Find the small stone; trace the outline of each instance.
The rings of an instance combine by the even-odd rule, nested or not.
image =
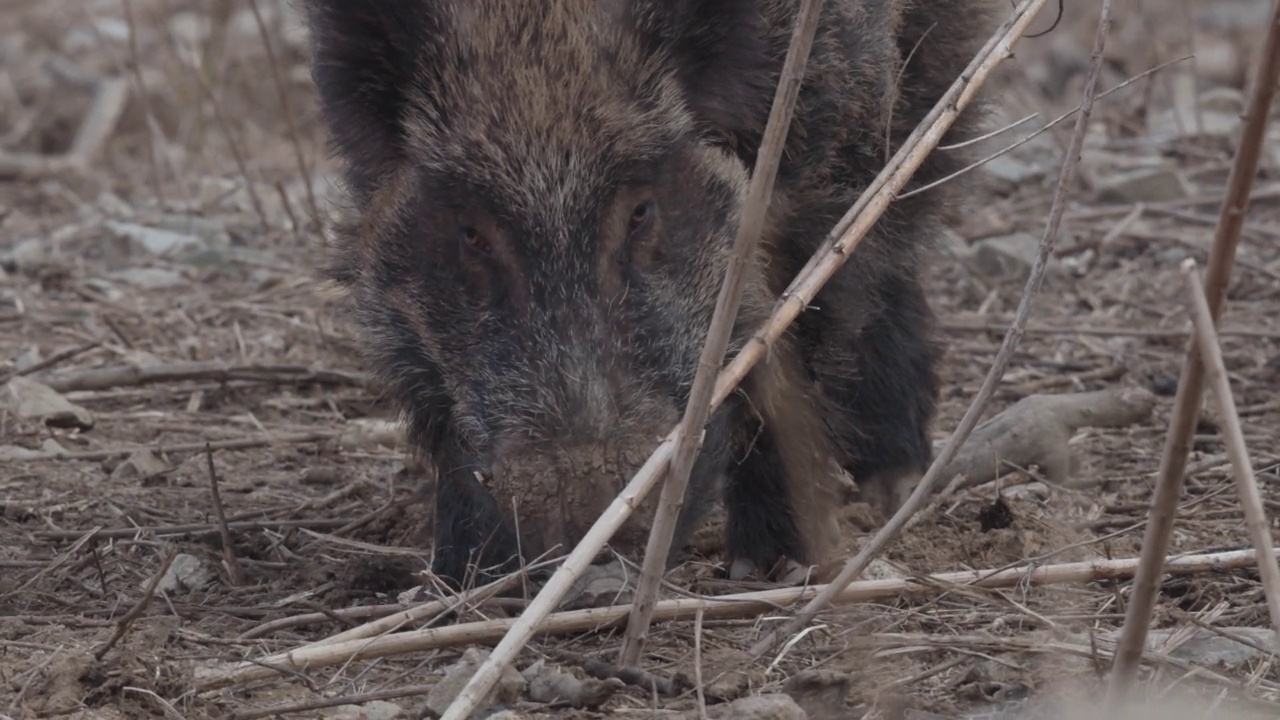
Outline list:
[[[46,243],[38,238],[32,238],[20,242],[16,245],[12,253],[14,260],[19,268],[29,267],[40,263],[47,258]]]
[[[94,415],[87,410],[68,401],[61,395],[47,386],[24,377],[14,377],[7,384],[9,395],[13,402],[14,411],[19,417],[44,421],[47,426],[62,428],[91,429],[95,423]]]
[[[1191,191],[1181,174],[1171,167],[1164,167],[1155,169],[1143,169],[1125,172],[1107,178],[1100,187],[1098,199],[1103,202],[1123,202],[1127,203],[1148,202],[1156,202],[1180,199],[1190,196]]]
[[[114,469],[111,474],[111,478],[120,480],[135,479],[143,479],[155,476],[167,470],[169,466],[157,457],[149,449],[141,449],[136,451]]]
[[[976,244],[970,261],[975,270],[981,274],[991,277],[1008,277],[1021,278],[1028,274],[1038,252],[1039,238],[1029,233],[1021,233],[984,239]]]
[[[1009,486],[1001,489],[1001,496],[1005,498],[1014,499],[1023,499],[1035,502],[1047,500],[1050,494],[1049,488],[1045,483],[1037,481]]]
[[[41,447],[37,450],[11,445],[0,446],[0,461],[19,461],[36,457],[62,454],[68,451],[51,438],[47,438],[41,443]]]
[[[323,717],[329,720],[397,720],[408,717],[406,711],[398,705],[384,701],[374,701],[360,705],[344,705],[338,706],[324,713]]]
[[[127,284],[146,289],[159,289],[179,286],[188,283],[181,274],[175,271],[158,268],[133,268],[112,273],[113,278]]]
[[[101,278],[89,278],[84,281],[84,285],[89,289],[94,291],[100,294],[110,302],[115,302],[121,300],[126,294],[117,286],[111,282]]]
[[[1014,186],[1020,185],[1043,174],[1043,168],[1023,161],[1008,154],[1004,154],[993,158],[982,166],[987,173]]]
[[[861,579],[868,580],[895,579],[901,579],[905,577],[905,574],[887,562],[881,559],[874,559],[862,573]]]
[[[444,677],[431,689],[426,699],[426,707],[438,717],[444,714],[448,707],[459,694],[489,656],[489,652],[472,647],[466,650],[458,663],[446,668]],[[524,677],[508,664],[504,669],[498,681],[478,707],[477,711],[497,705],[503,705],[511,703],[518,699],[525,689],[526,681]]]
[[[33,345],[15,359],[13,366],[15,371],[24,373],[44,359],[39,347],[35,345]]]
[[[1162,375],[1151,379],[1151,390],[1155,394],[1162,397],[1170,397],[1175,396],[1179,382],[1178,376],[1172,375]]]
[[[1200,105],[1202,109],[1212,111],[1230,114],[1237,117],[1244,112],[1246,101],[1243,93],[1234,88],[1220,87],[1205,91],[1200,97]]]
[[[778,693],[742,698],[726,705],[708,708],[708,717],[714,720],[807,720],[808,716],[803,708],[789,695]]]
[[[807,670],[799,673],[787,679],[783,685],[783,692],[790,696],[812,720],[845,720],[851,713],[845,706],[845,699],[849,692],[853,679],[851,675],[828,670]]]
[[[183,592],[201,590],[213,582],[213,573],[201,559],[188,554],[177,554],[165,575],[160,579],[156,591],[171,595]],[[149,578],[142,581],[140,586],[145,588],[150,581]]]
[[[327,466],[320,467],[310,467],[304,470],[300,479],[300,483],[304,485],[333,485],[337,483],[342,479],[342,475],[338,468]]]
[[[559,608],[566,610],[606,606],[612,604],[623,604],[629,600],[630,590],[629,580],[634,580],[631,573],[619,561],[615,560],[608,563],[594,564],[588,567],[568,591]]]
[[[109,221],[103,224],[108,232],[129,242],[131,246],[138,250],[155,255],[164,255],[175,252],[195,251],[204,247],[201,239],[195,235],[150,227],[132,223]]]

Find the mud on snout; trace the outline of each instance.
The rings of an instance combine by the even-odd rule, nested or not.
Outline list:
[[[522,559],[528,563],[549,550],[554,555],[563,555],[571,551],[657,448],[665,435],[680,418],[673,410],[670,425],[655,427],[652,433],[629,433],[595,442],[522,448],[506,453],[495,461],[482,483],[499,505],[500,512],[518,534]],[[651,492],[610,541],[612,549],[638,561],[643,555],[658,493]]]

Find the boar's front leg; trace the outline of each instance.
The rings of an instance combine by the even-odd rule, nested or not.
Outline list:
[[[906,267],[881,277],[874,288],[854,289],[861,294],[870,292],[875,299],[869,317],[856,328],[837,315],[825,316],[824,339],[813,352],[812,366],[824,392],[824,412],[850,472],[865,499],[888,517],[900,508],[932,461],[933,453],[930,432],[940,385],[937,369],[942,350],[931,335],[934,318],[915,269]],[[827,303],[847,307],[856,299],[850,297],[843,305],[835,297]]]
[[[829,561],[839,538],[837,512],[839,499],[836,475],[840,470],[827,438],[811,383],[805,380],[793,350],[782,343],[746,378],[743,437],[749,448],[730,466],[725,494],[726,518],[726,558],[731,579],[741,579],[756,570],[776,578],[787,572],[786,562],[820,566]]]

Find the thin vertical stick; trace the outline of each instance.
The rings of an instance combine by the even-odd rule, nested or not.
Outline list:
[[[1203,399],[1204,368],[1193,336],[1188,340],[1187,353],[1175,398],[1172,420],[1166,439],[1141,554],[1142,565],[1135,581],[1107,692],[1107,708],[1118,707],[1136,675],[1146,641],[1179,498],[1181,494],[1191,442]],[[1265,43],[1258,58],[1245,115],[1242,135],[1230,173],[1204,281],[1208,307],[1215,326],[1220,318],[1267,127],[1269,113],[1280,72],[1280,0],[1274,0]]]
[[[1111,0],[1104,0],[1090,67],[1078,116],[1068,153],[1064,161],[1046,227],[1011,325],[982,386],[944,448],[934,460],[907,501],[855,556],[848,561],[837,577],[781,628],[767,634],[751,648],[751,656],[758,659],[809,622],[851,583],[927,503],[942,473],[955,457],[974,429],[1008,366],[1025,330],[1033,301],[1043,280],[1065,210],[1067,191],[1079,162],[1085,133],[1095,98],[1103,51],[1110,24]],[[1035,15],[1029,12],[1023,19],[1027,24]]]
[[[1187,291],[1188,311],[1193,323],[1196,341],[1209,384],[1213,387],[1228,454],[1234,471],[1238,495],[1246,521],[1246,528],[1251,541],[1258,552],[1258,567],[1276,640],[1280,643],[1280,568],[1277,564],[1268,521],[1244,439],[1240,421],[1221,353],[1220,345],[1194,259],[1188,258],[1182,265]]]
[[[782,70],[746,199],[741,212],[733,249],[677,437],[668,476],[663,485],[650,533],[620,656],[620,664],[626,666],[638,663],[647,632],[692,468],[697,456],[717,379],[724,360],[744,289],[748,264],[758,245],[796,101],[814,39],[823,0],[804,0],[797,15],[789,48]]]

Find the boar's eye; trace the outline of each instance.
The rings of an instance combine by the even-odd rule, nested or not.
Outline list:
[[[652,201],[645,201],[634,208],[629,219],[629,232],[633,233],[638,231],[644,227],[650,219],[653,213]]]
[[[487,255],[492,254],[492,248],[486,239],[473,227],[462,227],[458,229],[458,235],[461,242],[469,248]]]

